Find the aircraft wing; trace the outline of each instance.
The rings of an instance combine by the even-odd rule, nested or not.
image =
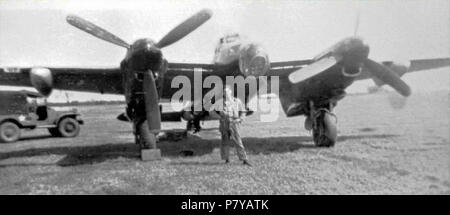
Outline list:
[[[124,90],[122,84],[122,72],[120,68],[61,68],[43,67],[51,71],[51,73],[54,89],[96,93],[123,94]],[[170,86],[172,78],[178,75],[183,75],[192,80],[195,72],[202,72],[204,77],[210,75],[224,76],[229,75],[239,75],[239,69],[238,64],[223,65],[207,64],[183,63],[169,63],[164,79],[164,86]],[[9,86],[16,86],[33,87],[30,80],[30,72],[32,68],[7,67],[5,68],[0,68],[0,85]],[[299,61],[293,61],[277,62],[271,63],[271,68],[269,73],[276,71],[292,71],[311,62],[309,60],[303,60]],[[163,90],[163,98],[171,96],[177,88],[170,90]]]
[[[214,70],[216,66],[213,64],[204,64],[186,63],[169,63],[168,68],[168,72],[179,73],[193,71],[191,72],[195,71],[210,72]]]
[[[122,74],[120,68],[100,68],[96,69],[92,68],[45,68],[50,70],[54,89],[88,92],[99,93],[120,94],[124,93],[122,85]],[[30,73],[32,68],[0,68],[0,85],[13,86],[20,86],[33,87],[30,80]]]
[[[120,68],[62,68],[42,67],[49,70],[50,70],[54,89],[97,93],[120,94],[124,94],[124,90],[122,84],[122,76],[123,74]],[[172,78],[178,75],[185,75],[192,79],[194,72],[213,72],[214,74],[223,73],[224,71],[221,66],[217,66],[212,64],[171,63],[169,63],[166,75],[164,79],[165,85],[170,87],[170,82]],[[33,87],[30,78],[30,73],[33,68],[8,67],[4,68],[0,68],[0,86],[14,86]],[[170,90],[163,93],[168,95],[169,99],[172,92]]]
[[[176,87],[172,88],[172,81],[175,77],[180,76],[186,77],[190,80],[192,90],[194,87],[194,83],[195,75],[201,74],[201,80],[208,76],[214,75],[215,76],[224,77],[228,75],[235,75],[239,74],[239,67],[238,63],[227,65],[206,64],[186,63],[168,63],[168,67],[166,72],[164,75],[163,88],[161,98],[164,102],[171,98],[173,94],[177,92],[180,89]],[[203,91],[207,91],[204,88]]]
[[[297,70],[313,62],[312,60],[297,60],[293,61],[289,61],[277,62],[273,62],[270,64],[270,68],[269,75],[278,75],[281,73],[289,73],[293,71]]]
[[[195,72],[202,72],[204,78],[205,77],[211,75],[215,75],[221,77],[229,75],[239,75],[239,63],[238,62],[227,65],[205,64],[179,63],[169,63],[167,72],[165,76],[165,79],[170,81],[174,77],[178,75],[185,75],[191,79]],[[287,72],[299,69],[300,68],[311,63],[313,60],[297,60],[293,61],[273,62],[270,65],[270,70],[267,75],[277,75],[281,72]]]
[[[400,77],[407,73],[420,71],[427,70],[436,69],[446,67],[450,67],[450,58],[436,58],[432,59],[422,59],[412,60],[409,62],[409,66],[397,65],[394,62],[390,61],[385,61],[381,62],[381,63],[395,73]],[[362,80],[366,79],[373,78],[377,85],[381,85],[385,84],[381,82],[377,79],[371,76],[371,75],[365,68],[362,73],[359,77],[356,78],[356,80]]]
[[[412,72],[426,70],[434,69],[444,67],[450,67],[450,58],[438,58],[434,59],[426,59],[414,60],[410,61],[409,71],[407,72]],[[383,62],[385,64],[390,63],[392,62]]]

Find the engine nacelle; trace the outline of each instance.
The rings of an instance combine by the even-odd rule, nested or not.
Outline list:
[[[260,45],[251,43],[251,44],[242,45],[240,49],[239,60],[239,67],[242,74],[246,77],[252,75],[257,77],[265,75],[269,71],[270,64],[267,52],[263,49]]]
[[[31,83],[36,90],[40,93],[45,96],[49,96],[51,94],[53,86],[53,78],[50,70],[46,68],[32,68],[30,72],[30,79]]]

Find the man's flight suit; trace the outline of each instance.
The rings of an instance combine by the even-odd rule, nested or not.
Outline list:
[[[240,124],[242,120],[245,115],[245,110],[244,106],[240,100],[235,98],[231,98],[233,99],[228,99],[224,102],[223,111],[220,111],[220,122],[219,129],[221,133],[222,138],[221,147],[221,158],[224,160],[229,161],[229,149],[230,145],[236,146],[237,155],[241,161],[247,161],[247,155],[243,144],[240,135]]]

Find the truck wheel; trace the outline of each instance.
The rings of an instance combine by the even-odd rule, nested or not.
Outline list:
[[[58,130],[61,136],[64,137],[74,137],[78,135],[80,131],[80,127],[79,123],[75,119],[68,117],[63,119],[58,123]]]
[[[5,143],[9,143],[14,142],[18,140],[20,136],[20,129],[17,124],[16,124],[12,122],[5,122],[0,125],[0,142]]]
[[[54,137],[60,137],[62,136],[58,129],[59,128],[48,128],[49,133]]]

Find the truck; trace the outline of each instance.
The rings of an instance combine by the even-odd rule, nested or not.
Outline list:
[[[63,110],[56,110],[48,105],[46,97],[45,97],[38,93],[22,90],[24,91],[0,91],[0,143],[11,143],[19,140],[22,130],[43,129],[47,129],[53,137],[77,137],[80,131],[80,125],[84,124],[80,113],[78,113],[77,109]]]

